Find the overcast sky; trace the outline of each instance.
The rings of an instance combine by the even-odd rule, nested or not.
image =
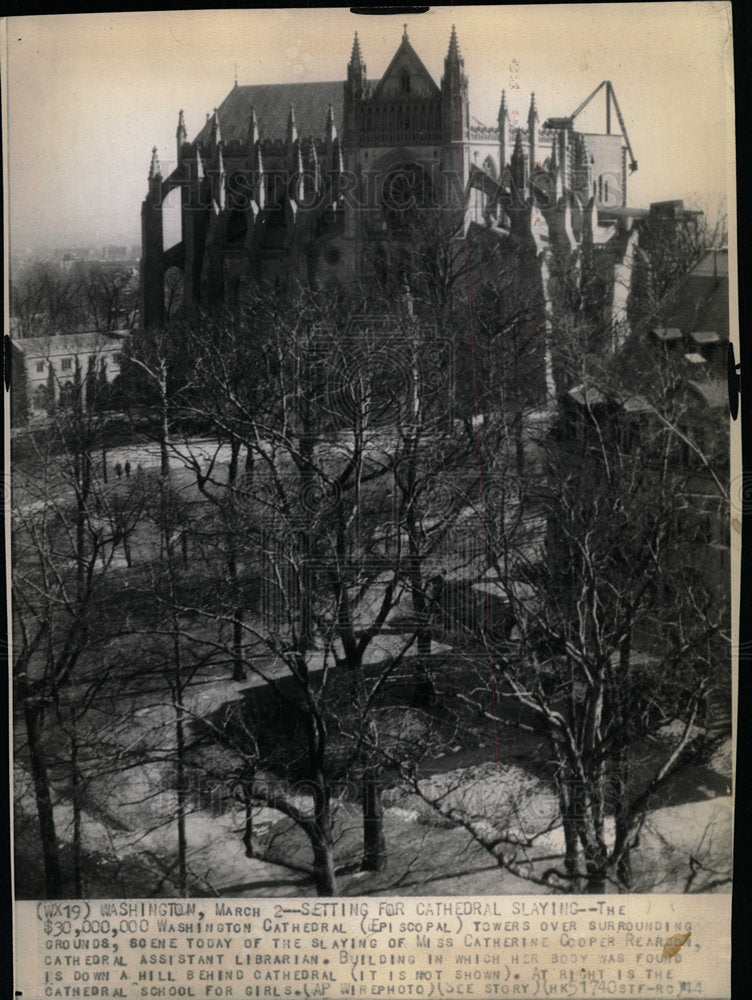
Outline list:
[[[630,178],[629,203],[640,206],[671,197],[714,211],[725,194],[733,139],[731,8],[721,2],[432,8],[427,14],[395,17],[356,16],[345,9],[159,12],[11,18],[7,23],[7,134],[11,247],[138,241],[151,147],[156,144],[165,174],[174,165],[177,112],[183,107],[190,139],[233,86],[236,65],[239,84],[343,79],[356,27],[370,78],[380,77],[398,46],[405,20],[411,42],[437,82],[440,78],[452,23],[456,25],[470,87],[471,115],[494,125],[502,87],[525,119],[532,89],[542,118],[570,114],[600,81],[612,80],[640,170]],[[604,101],[599,97],[577,121],[581,128],[604,131]],[[520,90],[510,90],[510,63],[515,59]]]

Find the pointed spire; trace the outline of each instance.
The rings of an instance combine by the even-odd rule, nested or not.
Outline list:
[[[522,139],[522,129],[516,129],[514,149],[511,157],[510,166],[513,182],[517,190],[519,196],[522,197],[527,180],[525,166],[525,160]]]
[[[312,174],[312,181],[314,193],[318,193],[321,187],[321,176],[318,157],[316,149],[314,137],[310,135],[308,140],[307,149],[307,166],[309,174]]]
[[[252,149],[259,140],[259,128],[255,105],[251,107],[251,111],[249,119],[248,131],[249,137],[249,143]]]
[[[468,83],[464,70],[464,59],[461,55],[455,26],[453,24],[447,54],[444,61],[444,72],[441,82],[442,104],[442,132],[447,139],[459,139],[467,136],[469,125]]]
[[[499,149],[500,171],[500,176],[503,175],[505,169],[509,161],[509,144],[510,140],[509,133],[509,118],[506,94],[505,90],[502,90],[498,118]]]
[[[403,39],[408,40],[407,23],[403,23]]]
[[[318,171],[319,166],[318,157],[315,145],[315,141],[313,135],[311,134],[308,139],[307,148],[307,156],[309,164],[314,171]]]
[[[221,132],[218,115],[218,110],[214,108],[211,127],[211,142],[215,145],[222,141]]]
[[[295,119],[294,105],[290,104],[289,109],[287,128],[287,139],[288,145],[292,144],[297,140],[298,136]]]
[[[351,56],[350,65],[354,67],[364,65],[359,43],[358,32],[355,30]]]
[[[501,99],[498,116],[499,124],[509,119],[505,88],[503,89],[501,95]]]
[[[456,27],[453,23],[451,32],[447,59],[459,60],[461,57],[456,31]]]
[[[157,146],[152,147],[152,153],[148,178],[151,181],[162,176],[157,150]]]
[[[217,161],[217,176],[216,201],[220,211],[224,211],[226,201],[225,197],[226,193],[226,179],[222,149],[221,143],[218,148]]]
[[[531,93],[531,101],[528,116],[528,140],[530,167],[531,173],[539,161],[538,138],[538,126],[539,118],[535,100],[535,93]]]
[[[334,111],[333,106],[330,102],[328,108],[325,126],[327,137],[336,138],[337,134],[334,118]]]
[[[187,140],[187,133],[185,125],[183,109],[180,109],[176,133],[177,158],[179,163],[183,157],[183,147]]]

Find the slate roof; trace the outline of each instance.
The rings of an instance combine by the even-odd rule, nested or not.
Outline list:
[[[305,138],[309,135],[324,136],[328,106],[333,105],[335,125],[340,135],[343,127],[344,81],[334,81],[238,86],[233,88],[217,109],[221,136],[226,143],[235,140],[246,142],[251,109],[255,107],[261,139],[285,139],[290,105],[294,107],[296,127],[299,137]],[[212,119],[208,119],[196,137],[198,142],[209,142]]]
[[[708,250],[692,270],[692,275],[700,275],[712,277],[727,277],[729,273],[728,266],[728,247],[716,250]]]
[[[713,331],[722,342],[729,339],[729,313],[728,250],[708,250],[667,297],[659,310],[666,326],[677,327],[687,336],[695,331]]]

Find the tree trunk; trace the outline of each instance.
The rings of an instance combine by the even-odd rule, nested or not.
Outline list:
[[[411,534],[410,544],[411,552],[409,572],[411,599],[415,622],[417,645],[417,656],[415,661],[417,685],[413,702],[418,707],[430,707],[436,702],[436,691],[429,665],[432,648],[431,630],[427,621],[427,604],[422,571],[421,560]]]
[[[517,473],[521,480],[524,476],[525,470],[524,426],[522,413],[518,411],[514,417],[515,456],[516,468]]]
[[[42,745],[41,734],[43,709],[27,704],[23,706],[39,824],[44,863],[46,895],[49,899],[62,898],[62,874],[47,767]]]
[[[184,753],[184,727],[182,715],[182,705],[176,705],[176,773],[177,795],[177,827],[178,849],[178,879],[180,896],[187,897],[187,867],[186,862],[187,848],[186,825],[185,821],[186,811],[186,799]]]
[[[572,883],[571,887],[573,891],[578,891],[579,887],[579,841],[576,826],[569,817],[564,817],[563,822],[565,841],[565,870]]]
[[[319,774],[318,779],[314,784],[314,818],[310,826],[309,833],[313,848],[313,871],[318,894],[322,896],[337,896],[337,890],[335,870],[334,843],[329,797],[323,779],[323,775]]]
[[[237,479],[238,462],[240,450],[240,441],[234,437],[231,441],[230,461],[228,467],[228,484],[232,503],[231,512],[231,522],[228,526],[227,537],[227,564],[233,598],[235,605],[233,613],[232,640],[233,681],[243,681],[247,678],[243,654],[243,637],[244,609],[240,602],[240,590],[237,560],[237,549],[233,514],[235,497],[234,492]]]
[[[375,769],[367,768],[363,777],[363,798],[362,802],[363,820],[363,851],[362,870],[367,871],[381,871],[385,867],[387,859],[386,852],[386,844],[383,820],[383,808],[380,783]]]
[[[73,839],[72,844],[73,862],[74,896],[79,899],[84,897],[82,874],[82,847],[81,796],[80,777],[78,769],[78,743],[75,732],[75,728],[72,728],[70,739],[71,793],[73,816]],[[75,727],[74,720],[71,727]]]
[[[326,755],[327,733],[326,727],[309,689],[306,690],[306,698],[308,713],[308,758],[312,769],[311,786],[313,798],[313,818],[304,822],[303,827],[311,842],[313,850],[313,873],[318,894],[322,896],[337,896],[334,849],[334,840],[331,815],[330,789],[326,778],[325,763]]]
[[[176,676],[175,693],[173,702],[176,715],[175,729],[176,737],[177,834],[178,844],[178,886],[181,897],[187,896],[187,851],[186,818],[187,793],[185,777],[185,743],[184,720],[183,689],[180,655],[177,637],[175,637]]]
[[[324,828],[317,822],[316,830],[311,836],[313,848],[313,872],[318,896],[337,896],[334,851],[330,825],[325,823]]]
[[[233,667],[233,681],[242,681],[246,680],[246,673],[243,654],[243,633],[244,611],[243,607],[239,606],[235,608],[233,615],[233,636],[232,645]]]

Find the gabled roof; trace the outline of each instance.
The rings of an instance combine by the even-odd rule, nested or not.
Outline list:
[[[373,91],[373,97],[377,98],[381,96],[386,83],[404,68],[413,76],[418,76],[425,82],[430,92],[436,96],[440,95],[440,89],[413,48],[406,33],[402,37],[401,43],[383,75]]]
[[[728,248],[725,247],[720,249],[709,249],[692,269],[691,274],[697,276],[727,277],[729,272],[728,269]]]
[[[290,106],[294,107],[297,131],[300,137],[324,136],[328,106],[333,106],[335,124],[341,131],[343,123],[344,81],[235,86],[216,110],[224,142],[247,141],[251,109],[255,107],[261,139],[285,139]],[[210,140],[212,119],[208,119],[196,137],[197,141],[204,143]]]
[[[729,307],[728,252],[724,250],[708,250],[672,290],[661,305],[658,311],[666,325],[678,327],[687,334],[696,331],[714,331],[718,343],[729,339]]]

